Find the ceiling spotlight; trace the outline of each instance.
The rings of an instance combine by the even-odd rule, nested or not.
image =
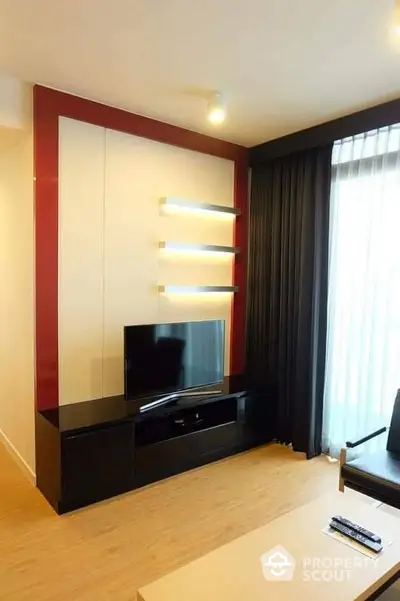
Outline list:
[[[215,92],[211,97],[209,102],[208,111],[208,119],[212,124],[217,125],[221,124],[225,120],[226,116],[226,106],[223,98],[220,92]]]

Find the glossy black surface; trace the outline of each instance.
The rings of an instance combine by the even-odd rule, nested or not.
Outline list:
[[[140,407],[160,397],[159,396],[141,397],[127,402],[123,395],[119,396],[109,397],[61,406],[57,408],[40,411],[41,415],[62,433],[71,433],[105,424],[119,423],[131,420],[140,413]],[[188,407],[197,405],[202,400],[208,403],[215,402],[220,397],[202,397],[202,391],[221,390],[221,396],[227,396],[247,390],[247,380],[244,375],[225,377],[221,384],[205,387],[199,392],[199,396],[182,398],[159,407],[150,413],[161,414],[172,411],[177,407]]]
[[[146,446],[174,438],[237,421],[238,417],[238,401],[236,397],[220,398],[214,403],[202,403],[195,406],[187,407],[183,407],[178,405],[174,407],[169,407],[168,411],[162,412],[147,412],[136,421],[136,447]]]
[[[136,448],[135,457],[135,471],[134,476],[135,488],[145,485],[200,466],[233,454],[245,449],[242,442],[242,428],[238,422],[232,422],[221,426],[188,434],[169,440],[150,445]]]
[[[151,399],[138,399],[129,403],[121,396],[94,400],[36,413],[36,434],[37,486],[59,514],[70,511],[133,489],[270,441],[273,437],[273,417],[265,394],[245,389],[245,377],[225,377],[221,394],[213,396],[198,396],[178,399],[144,413],[140,413],[140,407]]]
[[[61,450],[62,472],[61,510],[71,508],[76,508],[132,490],[133,486],[134,462],[134,423],[124,423],[87,432],[78,435],[70,436],[62,440]]]
[[[151,394],[162,394],[220,383],[224,380],[224,356],[225,320],[208,320],[204,321],[124,326],[124,353],[125,399],[130,399]]]
[[[36,477],[36,483],[38,488],[58,513],[60,511],[59,502],[61,498],[61,438],[57,429],[38,412],[36,412],[35,417]]]

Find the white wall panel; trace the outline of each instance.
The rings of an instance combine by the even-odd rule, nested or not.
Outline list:
[[[61,124],[60,149],[60,392],[62,403],[123,393],[123,326],[132,324],[209,319],[226,319],[226,374],[229,366],[231,298],[167,298],[158,294],[157,285],[164,283],[187,285],[192,284],[228,285],[232,283],[232,260],[225,258],[194,258],[163,255],[157,246],[160,240],[231,245],[233,240],[233,220],[194,216],[165,215],[160,210],[158,198],[169,195],[208,203],[233,206],[233,162],[181,149],[114,131],[105,130],[64,119]]]
[[[149,154],[143,146],[143,139],[107,130],[106,135],[106,193],[105,216],[105,332],[104,365],[104,395],[109,396],[123,392],[123,326],[129,324],[152,323],[157,316],[157,302],[156,287],[158,276],[158,254],[156,246],[157,238],[158,206],[156,201],[157,171],[160,162],[156,150]]]
[[[104,159],[105,129],[61,117],[59,125],[59,368],[60,404],[72,403],[102,396],[103,384],[103,341],[104,235]]]
[[[228,370],[230,329],[231,299],[169,299],[158,296],[157,283],[198,284],[230,284],[232,280],[232,261],[228,259],[208,259],[166,256],[158,250],[158,241],[164,239],[192,242],[208,242],[216,244],[232,244],[234,222],[206,217],[167,215],[160,213],[159,198],[168,195],[200,200],[206,203],[233,205],[233,166],[232,162],[158,143],[141,138],[107,130],[106,135],[105,270],[105,317],[104,396],[123,392],[123,345],[122,334],[124,325],[170,321],[224,318],[227,322],[226,366]]]

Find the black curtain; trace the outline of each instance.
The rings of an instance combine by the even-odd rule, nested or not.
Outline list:
[[[254,380],[268,390],[268,400],[273,406],[275,417],[275,436],[281,443],[292,444],[294,450],[304,452],[310,458],[321,453],[321,441],[326,342],[329,224],[329,207],[332,145],[295,154],[255,167],[252,173],[249,230],[249,263],[247,337],[247,368]]]

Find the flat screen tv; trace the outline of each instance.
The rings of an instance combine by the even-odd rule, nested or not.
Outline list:
[[[225,324],[224,320],[211,320],[191,322],[128,326],[124,326],[124,361],[125,399],[130,399],[180,391],[214,384],[224,381],[224,358]]]

